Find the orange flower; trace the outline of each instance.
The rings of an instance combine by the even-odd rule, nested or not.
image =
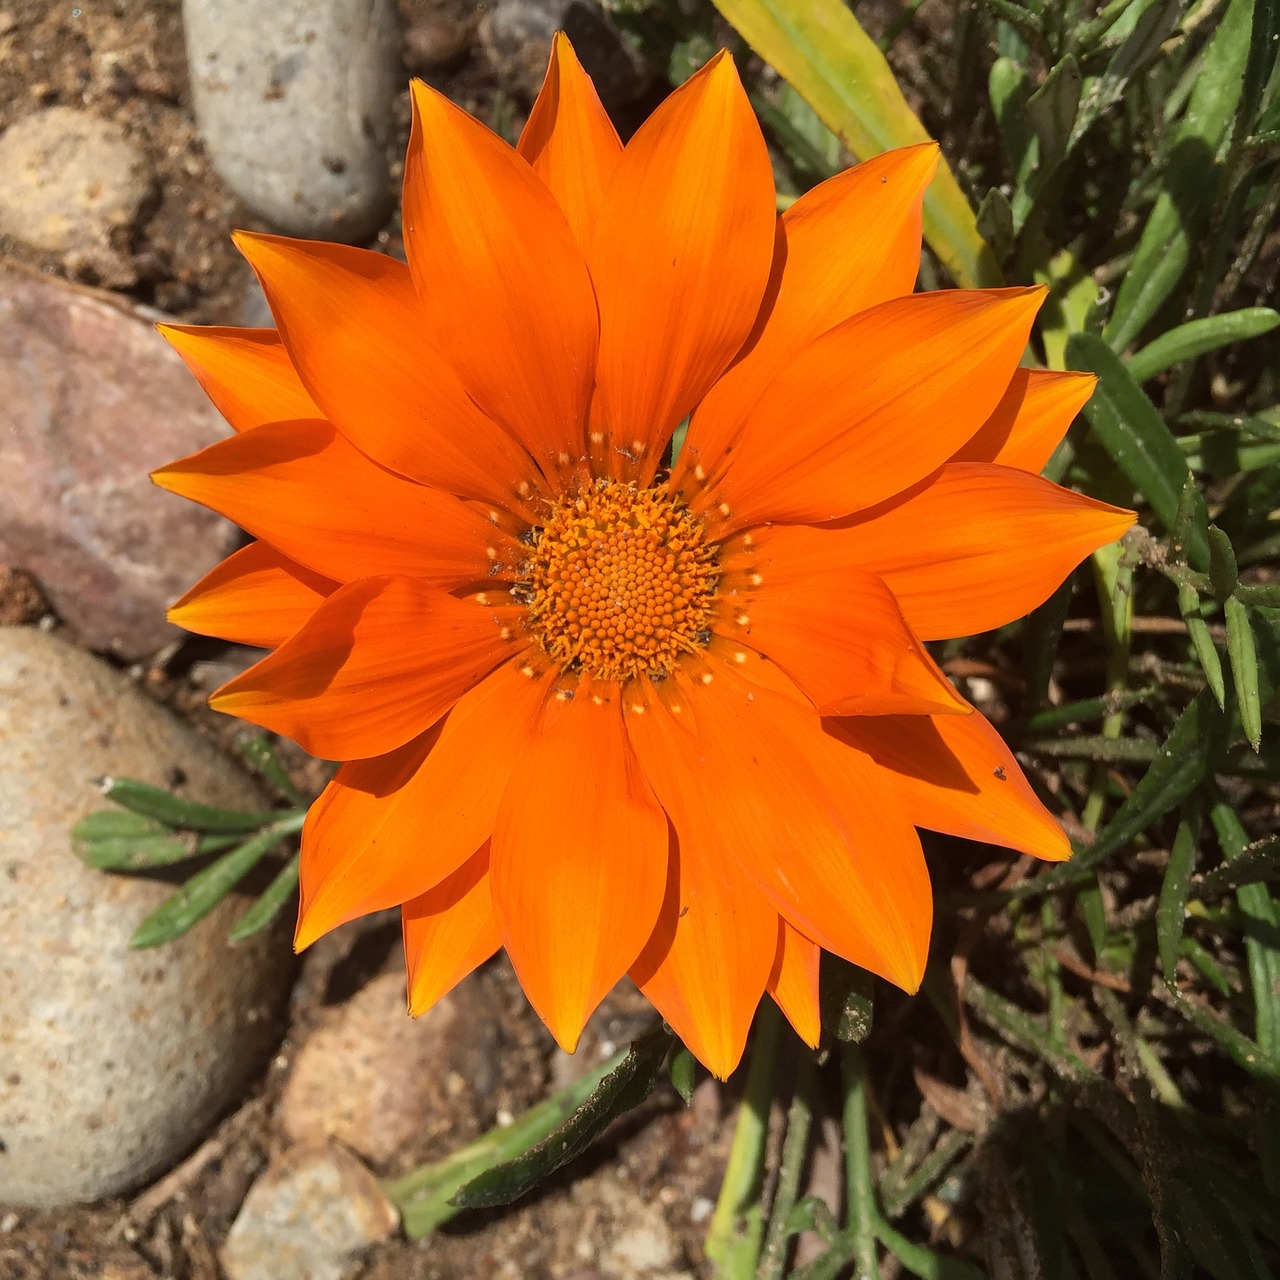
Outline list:
[[[543,89],[516,150],[419,82],[402,202],[408,266],[368,251],[257,235],[237,237],[268,296],[279,330],[165,329],[238,435],[156,473],[158,484],[226,514],[258,538],[207,576],[170,613],[189,629],[275,650],[216,694],[212,704],[345,763],[311,811],[303,837],[298,947],[365,912],[402,907],[411,1012],[420,1013],[502,946],[537,1012],[567,1049],[607,990],[629,973],[696,1055],[721,1077],[737,1064],[756,1005],[767,990],[810,1045],[818,1041],[817,966],[824,948],[913,991],[922,980],[932,903],[917,825],[1062,859],[1070,848],[993,728],[954,691],[920,642],[997,628],[1041,602],[1084,555],[1121,534],[1132,515],[1061,489],[1035,475],[1094,385],[1088,376],[1018,369],[1042,289],[912,293],[919,257],[922,196],[937,164],[932,144],[884,154],[822,184],[777,219],[769,158],[730,59],[723,53],[664,102],[624,149],[565,39],[558,38]],[[687,415],[688,437],[672,466],[666,451]]]

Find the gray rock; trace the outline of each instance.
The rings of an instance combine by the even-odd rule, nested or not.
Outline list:
[[[114,284],[129,284],[133,279],[115,238],[127,235],[154,190],[154,181],[146,157],[117,124],[65,106],[53,106],[20,118],[0,138],[0,232],[39,251],[63,255],[73,269],[87,271]]]
[[[536,95],[547,69],[552,38],[563,23],[563,17],[568,5],[565,0],[498,0],[480,22],[478,33],[483,49],[500,81],[514,85],[530,98]]]
[[[229,1280],[343,1280],[355,1270],[365,1249],[390,1235],[398,1226],[398,1216],[372,1176],[355,1157],[335,1144],[296,1146],[274,1160],[249,1192],[221,1250],[221,1260]]]
[[[234,527],[209,511],[153,487],[147,472],[212,443],[230,432],[175,353],[152,326],[87,291],[0,265],[0,476],[0,561],[28,571],[37,579],[55,610],[94,648],[113,650],[129,660],[154,652],[181,633],[164,620],[165,608],[234,547]]]
[[[157,950],[132,951],[127,943],[137,924],[173,891],[173,885],[140,877],[109,875],[82,865],[70,850],[69,829],[83,816],[105,806],[93,779],[111,773],[165,785],[178,769],[187,779],[181,794],[227,806],[256,807],[262,800],[251,782],[200,738],[100,661],[37,629],[3,628],[0,636],[0,987],[0,1203],[47,1208],[125,1192],[180,1159],[235,1097],[274,1044],[276,1016],[289,979],[287,924],[232,948],[225,935],[246,900],[229,899],[184,937]]]
[[[231,189],[257,214],[285,233],[358,242],[377,232],[390,212],[392,200],[388,161],[394,95],[402,89],[398,16],[394,0],[183,0],[183,15],[196,118],[216,170]]]

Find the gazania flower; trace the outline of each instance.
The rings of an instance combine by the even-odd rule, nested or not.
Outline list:
[[[503,946],[534,1008],[566,1049],[609,988],[628,973],[696,1055],[722,1077],[737,1064],[754,1010],[767,991],[810,1045],[819,1037],[816,979],[823,948],[913,991],[922,979],[932,915],[919,826],[1064,859],[1069,845],[992,727],[948,683],[921,642],[996,628],[1044,600],[1082,556],[1122,533],[1132,516],[1054,486],[1036,474],[1093,386],[1088,376],[1019,370],[1041,289],[915,294],[923,195],[938,158],[931,144],[885,154],[821,184],[778,219],[769,158],[730,59],[723,53],[664,102],[624,149],[563,37],[517,149],[419,82],[402,199],[407,266],[369,251],[256,235],[237,238],[269,297],[277,330],[165,330],[238,434],[156,474],[158,484],[226,514],[257,538],[198,583],[170,615],[187,628],[274,651],[214,695],[213,704],[344,764],[311,811],[303,837],[298,947],[358,915],[401,907],[412,1013],[420,1013]],[[672,437],[688,417],[687,439],[672,462]]]

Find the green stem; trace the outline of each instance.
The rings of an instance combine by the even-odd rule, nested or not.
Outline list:
[[[705,1243],[705,1252],[716,1280],[754,1280],[763,1229],[763,1214],[760,1200],[769,1115],[782,1022],[780,1013],[771,1000],[764,1000],[758,1016],[743,1099],[721,1189]]]
[[[812,1057],[806,1053],[799,1058],[795,1087],[789,1111],[777,1187],[773,1200],[763,1256],[758,1270],[758,1280],[783,1280],[790,1237],[786,1230],[787,1219],[797,1199],[812,1125],[814,1091],[816,1082],[816,1067]]]
[[[859,1045],[850,1043],[841,1046],[841,1065],[844,1090],[843,1125],[846,1149],[847,1225],[853,1252],[854,1280],[878,1280],[879,1270],[876,1247],[876,1231],[879,1218],[871,1166],[863,1056]]]

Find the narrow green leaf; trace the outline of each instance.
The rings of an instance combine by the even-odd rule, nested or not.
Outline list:
[[[1067,342],[1067,361],[1073,367],[1094,372],[1099,378],[1099,387],[1084,409],[1096,436],[1109,455],[1168,528],[1175,527],[1182,493],[1191,472],[1168,426],[1118,356],[1096,334],[1074,334]],[[1189,557],[1195,566],[1203,569],[1208,559],[1208,542],[1193,523],[1186,534]]]
[[[1054,66],[1039,89],[1027,101],[1028,118],[1040,142],[1039,177],[1043,177],[1057,168],[1066,153],[1080,101],[1082,80],[1078,63],[1072,55],[1068,55]]]
[[[1167,165],[1161,177],[1161,190],[1145,225],[1135,256],[1118,292],[1112,316],[1102,335],[1115,351],[1127,348],[1175,289],[1186,270],[1218,188],[1219,173],[1215,161],[1230,128],[1239,102],[1253,14],[1253,0],[1231,0],[1202,55],[1188,107],[1173,133]]]
[[[278,790],[292,804],[303,807],[306,803],[281,764],[269,738],[263,734],[238,743],[242,752],[255,770]]]
[[[1032,883],[1039,892],[1070,881],[1082,879],[1086,873],[1145,831],[1188,796],[1220,762],[1227,749],[1227,718],[1208,690],[1204,691],[1184,709],[1147,771],[1091,846],[1081,847],[1072,861],[1039,877]]]
[[[299,878],[300,856],[296,852],[281,868],[271,882],[250,908],[237,921],[228,934],[229,941],[238,942],[256,934],[269,925],[292,895],[298,883]]]
[[[1233,595],[1238,584],[1238,568],[1235,553],[1228,536],[1214,524],[1209,527],[1209,562],[1208,571],[1212,593],[1219,602],[1224,602]]]
[[[1179,609],[1198,661],[1205,675],[1208,685],[1220,707],[1225,709],[1225,683],[1220,656],[1214,643],[1207,623],[1201,613],[1200,596],[1192,586],[1183,584],[1178,589]]]
[[[1125,362],[1134,379],[1141,383],[1178,364],[1216,350],[1269,332],[1280,325],[1280,314],[1267,307],[1254,307],[1187,322],[1164,333],[1132,355]]]
[[[1231,860],[1194,882],[1192,886],[1193,896],[1199,899],[1238,889],[1242,886],[1280,880],[1280,836],[1274,835],[1244,847]]]
[[[876,1225],[876,1234],[891,1254],[909,1271],[922,1280],[986,1280],[985,1274],[972,1264],[958,1258],[945,1257],[923,1246],[913,1243],[880,1218]]]
[[[650,1094],[672,1040],[666,1030],[657,1030],[635,1041],[623,1062],[609,1074],[563,1124],[520,1156],[482,1172],[455,1192],[449,1203],[457,1209],[488,1208],[508,1204],[529,1192],[549,1175],[581,1154],[615,1118],[638,1105]]]
[[[991,247],[997,261],[1002,263],[1012,250],[1015,238],[1014,216],[1008,199],[999,188],[991,187],[980,203],[976,217],[979,232]]]
[[[552,1132],[598,1089],[600,1083],[623,1064],[631,1050],[617,1053],[549,1099],[530,1108],[508,1125],[495,1127],[470,1144],[454,1151],[442,1160],[416,1169],[382,1186],[400,1213],[402,1229],[410,1240],[420,1240],[459,1212],[450,1201],[455,1192],[482,1172],[525,1151]]]
[[[862,160],[889,149],[929,141],[928,134],[910,108],[886,59],[842,0],[715,0],[718,11],[737,29],[754,51],[791,83],[822,120]],[[978,233],[974,212],[944,159],[924,201],[924,238],[957,283],[964,287],[991,287],[1004,282],[992,252]]]
[[[1010,0],[983,0],[987,6],[996,17],[1007,23],[1028,39],[1031,44],[1038,47],[1044,44],[1044,29],[1043,24],[1036,14]]]
[[[1193,474],[1188,473],[1184,482],[1173,524],[1170,529],[1170,539],[1175,555],[1184,556],[1194,528],[1197,537],[1204,539],[1207,546],[1208,515],[1203,496]]]
[[[1255,0],[1252,28],[1239,109],[1239,118],[1242,130],[1252,129],[1269,80],[1273,80],[1280,52],[1280,5],[1274,0]]]
[[[109,778],[103,780],[103,792],[108,799],[130,811],[156,820],[171,828],[215,832],[248,832],[256,830],[274,821],[280,816],[278,812],[241,812],[207,805],[183,799],[155,786],[127,778]]]
[[[1165,871],[1156,913],[1158,946],[1165,983],[1172,990],[1176,990],[1176,972],[1187,906],[1199,837],[1200,819],[1199,806],[1193,798],[1178,827]]]
[[[175,836],[161,824],[130,811],[105,810],[87,816],[72,828],[73,851],[87,865],[104,870],[134,870],[171,864],[194,856],[190,844]]]
[[[1162,999],[1210,1038],[1238,1065],[1253,1076],[1280,1085],[1280,1059],[1266,1052],[1254,1041],[1209,1009],[1180,995],[1165,992]]]
[[[1240,717],[1245,736],[1256,753],[1260,749],[1262,728],[1258,662],[1254,637],[1247,608],[1239,599],[1232,597],[1225,602],[1224,609],[1227,630],[1228,654],[1234,680]]]
[[[137,949],[155,947],[179,937],[210,912],[263,857],[283,839],[301,830],[305,814],[292,814],[263,830],[192,877],[139,925],[130,941],[130,946]]]
[[[669,1066],[669,1074],[672,1085],[687,1106],[691,1101],[696,1079],[697,1064],[691,1052],[682,1046],[672,1054]]]

